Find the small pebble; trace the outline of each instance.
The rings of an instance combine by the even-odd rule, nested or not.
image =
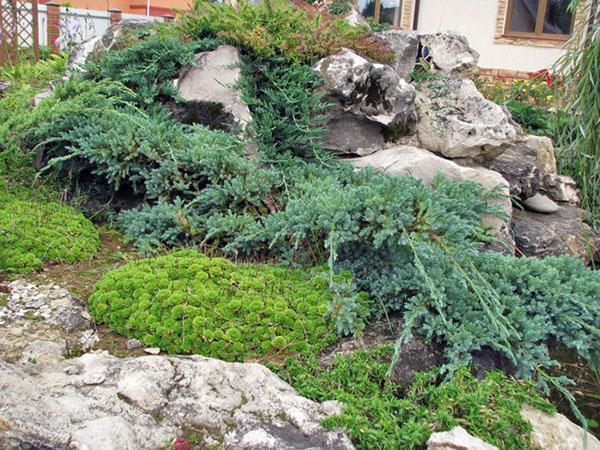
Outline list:
[[[127,349],[130,350],[141,348],[142,344],[138,339],[129,339],[126,343]]]
[[[145,347],[144,352],[151,355],[159,355],[160,353],[160,348],[156,347],[152,347],[150,348],[146,348]]]

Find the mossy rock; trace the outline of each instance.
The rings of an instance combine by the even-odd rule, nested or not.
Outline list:
[[[99,281],[89,299],[90,311],[96,320],[127,336],[141,339],[147,346],[157,346],[170,353],[195,353],[231,361],[261,358],[266,355],[289,354],[308,350],[324,343],[333,335],[333,321],[327,317],[331,295],[323,278],[315,274],[268,265],[254,264],[235,264],[223,258],[210,258],[194,250],[182,250],[163,256],[136,261],[123,266],[108,274]]]
[[[62,262],[71,263],[90,258],[96,253],[100,242],[98,232],[95,226],[81,214],[70,207],[57,202],[47,201],[29,201],[0,190],[0,273],[24,273],[40,269],[44,262]]]

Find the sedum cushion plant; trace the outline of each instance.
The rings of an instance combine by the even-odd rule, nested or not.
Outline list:
[[[236,264],[221,258],[210,258],[194,250],[183,250],[166,255],[137,261],[118,268],[99,281],[89,301],[90,310],[98,322],[105,323],[117,332],[141,339],[146,345],[159,347],[171,353],[196,353],[228,360],[245,360],[264,356],[302,351],[326,341],[332,330],[331,323],[326,317],[331,296],[328,291],[326,281],[317,274],[266,265]]]
[[[99,245],[99,237],[98,232],[94,225],[81,214],[76,212],[72,208],[57,202],[41,202],[25,200],[0,191],[0,272],[15,273],[24,273],[41,268],[44,262],[66,262],[71,263],[92,257],[96,252]]]

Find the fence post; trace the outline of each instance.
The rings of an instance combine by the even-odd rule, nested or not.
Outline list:
[[[174,21],[175,17],[174,15],[170,14],[165,14],[161,16],[163,17],[165,23]]]
[[[109,18],[110,24],[111,26],[121,22],[122,18],[122,11],[118,9],[112,8],[108,10],[109,14]]]
[[[60,28],[60,5],[54,2],[50,2],[46,4],[47,8],[47,33],[48,45],[52,51],[56,53],[60,51],[57,41],[59,38],[61,33]]]

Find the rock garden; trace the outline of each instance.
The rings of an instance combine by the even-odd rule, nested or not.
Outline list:
[[[478,56],[463,36],[448,32],[429,35],[394,29],[373,29],[348,5],[269,0],[255,5],[244,0],[228,5],[196,0],[192,10],[168,25],[126,20],[64,54],[0,70],[0,443],[2,449],[536,449],[600,449],[600,275],[595,266],[600,260],[600,182],[587,165],[598,166],[598,94],[585,97],[588,82],[599,83],[598,30],[553,75],[501,85],[477,77]],[[580,126],[591,117],[596,128]]]

